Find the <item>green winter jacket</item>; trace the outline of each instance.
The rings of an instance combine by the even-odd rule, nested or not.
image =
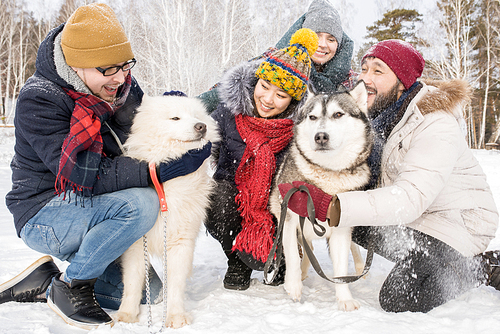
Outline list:
[[[318,72],[313,65],[311,70],[310,79],[313,87],[316,91],[328,93],[338,90],[339,85],[340,85],[349,78],[349,74],[351,67],[351,61],[354,47],[354,43],[344,32],[341,43],[334,57],[330,61],[325,64],[323,72]],[[294,23],[278,42],[276,45],[277,49],[285,48],[288,44],[292,36],[297,30],[301,29],[306,16],[304,14]]]

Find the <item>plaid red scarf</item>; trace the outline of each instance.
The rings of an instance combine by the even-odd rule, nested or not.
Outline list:
[[[75,101],[75,105],[70,122],[70,130],[63,143],[59,163],[59,167],[55,185],[56,194],[60,194],[70,189],[74,192],[81,195],[90,196],[99,171],[103,148],[103,144],[101,134],[101,124],[111,117],[119,106],[121,106],[125,101],[130,89],[131,77],[129,73],[116,101],[113,105],[93,95],[77,92],[71,89],[63,88],[69,96]]]
[[[237,129],[242,138],[247,144],[240,164],[236,172],[235,181],[239,192],[236,198],[242,218],[242,231],[237,235],[233,249],[252,254],[258,260],[265,262],[272,246],[275,226],[268,208],[268,202],[272,179],[275,173],[276,165],[276,159],[275,155],[284,149],[293,137],[293,121],[289,119],[275,119],[271,120],[240,115],[235,116]]]

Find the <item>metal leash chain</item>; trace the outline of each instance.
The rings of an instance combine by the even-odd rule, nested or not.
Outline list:
[[[162,211],[161,215],[163,219],[163,244],[164,242],[162,267],[163,271],[162,288],[163,310],[162,325],[160,329],[157,333],[162,333],[164,328],[166,328],[166,318],[167,304],[166,306],[167,294],[166,284],[167,278],[167,222],[168,212],[166,217],[164,216]],[[145,234],[143,237],[143,243],[145,266],[146,273],[145,277],[146,293],[146,301],[148,312],[148,325],[149,333],[153,334],[152,327],[152,319],[151,296],[150,286],[149,267],[150,267],[148,251],[147,238]]]
[[[149,268],[150,264],[149,262],[148,249],[147,238],[145,234],[143,237],[144,263],[145,263],[145,275],[146,297],[146,303],[148,311],[148,327],[151,333],[152,320],[151,301],[150,285]]]
[[[166,289],[167,283],[167,218],[170,211],[169,210],[166,217],[163,216],[163,211],[161,215],[164,219],[164,225],[163,234],[164,238],[163,259],[163,275],[162,288],[163,308],[162,327],[160,331],[161,332],[165,327],[166,329],[166,324],[167,302],[167,287]]]
[[[167,260],[167,219],[169,215],[169,212],[167,204],[163,187],[160,183],[157,177],[156,170],[156,164],[153,162],[149,162],[148,166],[151,177],[160,202],[160,215],[163,219],[163,235],[164,239],[163,262],[163,277],[162,286],[163,308],[163,319],[161,328],[158,333],[162,332],[166,325],[166,320],[167,300],[166,296],[167,292],[166,290],[167,282],[167,268],[166,264]],[[151,309],[149,305],[149,323],[148,325],[151,332],[152,320]],[[146,293],[150,296],[150,291]],[[150,302],[150,297],[149,298],[149,304]]]

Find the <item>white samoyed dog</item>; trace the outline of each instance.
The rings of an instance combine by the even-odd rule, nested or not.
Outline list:
[[[190,317],[184,307],[184,293],[187,279],[191,272],[195,241],[199,233],[201,224],[205,218],[210,194],[213,187],[212,180],[207,171],[210,159],[207,159],[198,170],[190,174],[167,181],[163,185],[168,211],[165,222],[160,212],[154,226],[146,235],[150,255],[162,257],[164,249],[164,225],[166,222],[167,302],[166,327],[178,328],[191,323]],[[124,146],[127,155],[136,159],[157,164],[178,158],[190,150],[200,148],[209,141],[213,142],[218,141],[218,130],[215,122],[208,114],[200,99],[177,96],[167,96],[149,97],[145,96],[132,125],[131,133]],[[120,308],[114,316],[115,320],[127,322],[138,322],[141,302],[145,281],[145,259],[142,237],[130,247],[121,257],[123,275],[124,291]]]

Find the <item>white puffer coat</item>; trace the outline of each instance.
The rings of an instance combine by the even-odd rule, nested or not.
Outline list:
[[[468,146],[457,120],[461,114],[461,106],[469,97],[469,87],[464,81],[453,80],[441,83],[436,87],[425,85],[411,102],[402,119],[395,127],[389,137],[382,153],[380,187],[373,190],[344,193],[338,195],[341,205],[341,217],[339,226],[373,226],[404,225],[420,231],[441,240],[467,257],[483,252],[494,237],[498,226],[498,211],[484,173]]]

